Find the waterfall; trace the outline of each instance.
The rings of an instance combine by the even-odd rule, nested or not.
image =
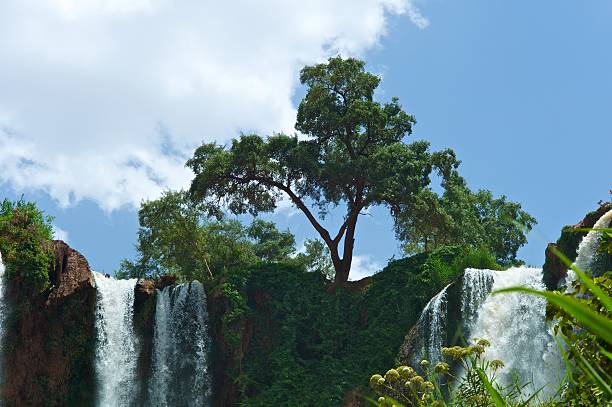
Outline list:
[[[464,334],[467,334],[473,326],[478,316],[478,311],[483,303],[486,299],[491,291],[494,281],[493,274],[488,270],[469,268],[465,270],[462,282],[461,312]]]
[[[469,331],[469,339],[487,339],[491,344],[484,355],[490,360],[498,359],[503,361],[505,366],[498,374],[500,383],[504,385],[510,384],[515,374],[524,381],[529,381],[528,393],[532,393],[544,386],[541,395],[553,395],[563,377],[564,368],[559,349],[546,318],[546,299],[522,293],[512,293],[488,296],[479,308],[477,317]],[[492,291],[515,286],[524,286],[539,290],[546,290],[542,280],[542,270],[538,268],[517,267],[502,271],[482,270],[483,273],[489,273],[493,279]]]
[[[581,241],[577,250],[577,256],[574,265],[578,267],[583,272],[592,271],[593,266],[597,257],[597,249],[602,235],[602,231],[591,230]],[[612,219],[612,209],[600,217],[593,227],[594,228],[605,228],[611,225]],[[568,288],[567,292],[572,292],[571,284],[576,280],[577,276],[573,270],[569,269],[566,277],[565,284]]]
[[[449,284],[428,302],[423,311],[417,323],[421,330],[421,334],[416,348],[418,351],[411,360],[414,366],[417,366],[420,361],[427,358],[431,363],[435,363],[441,360],[441,349],[446,339],[446,322],[447,300],[447,291],[450,285]]]
[[[94,273],[97,290],[96,321],[97,341],[95,360],[98,386],[97,402],[98,406],[129,406],[135,404],[135,397],[138,393],[136,377],[137,349],[137,340],[133,328],[133,308],[136,279],[124,280],[118,280],[107,277],[99,273]]]
[[[526,388],[527,393],[531,393],[546,385],[540,394],[545,395],[552,395],[563,377],[564,368],[561,356],[549,325],[545,318],[546,300],[542,298],[518,293],[490,296],[491,291],[514,286],[523,286],[543,290],[542,269],[519,267],[503,271],[491,270],[466,269],[461,284],[461,307],[462,333],[469,343],[477,339],[487,339],[491,344],[485,355],[490,360],[498,359],[504,362],[505,366],[498,374],[499,383],[505,385],[510,384],[516,373],[522,380],[531,382]],[[449,323],[447,315],[449,307],[459,307],[459,304],[448,304],[448,285],[426,305],[417,324],[419,336],[415,352],[409,359],[415,365],[423,358],[428,357],[432,364],[440,360],[440,347],[453,345],[445,342],[448,337]]]
[[[150,405],[157,407],[168,406],[207,406],[211,391],[210,380],[207,368],[209,345],[209,338],[207,330],[208,318],[205,306],[206,296],[201,283],[195,281],[188,284],[182,284],[175,287],[167,287],[161,291],[157,290],[156,310],[153,347],[152,376],[149,392]]]

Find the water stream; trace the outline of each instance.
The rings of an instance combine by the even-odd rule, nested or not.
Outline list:
[[[135,397],[138,393],[136,377],[136,368],[138,352],[138,342],[133,327],[133,319],[134,289],[137,279],[121,280],[107,277],[99,273],[94,273],[97,290],[96,321],[97,341],[95,360],[95,364],[97,379],[97,404],[102,407],[115,406],[131,406],[136,402]]]
[[[206,297],[202,283],[195,281],[188,284],[182,284],[175,287],[166,287],[163,291],[157,290],[154,343],[153,348],[152,380],[149,389],[149,401],[151,406],[159,407],[166,406],[201,406],[208,405],[211,389],[207,360],[210,343],[208,332],[208,316],[205,305]]]

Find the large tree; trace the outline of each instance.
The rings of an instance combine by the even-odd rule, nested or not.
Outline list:
[[[403,139],[411,133],[416,119],[402,110],[397,97],[383,104],[375,100],[374,94],[380,82],[379,77],[364,70],[364,61],[335,57],[322,64],[305,67],[301,72],[300,81],[306,88],[306,94],[299,106],[295,127],[302,135],[275,134],[264,138],[255,134],[242,134],[239,139],[233,139],[230,146],[207,143],[198,148],[187,164],[195,172],[190,191],[194,199],[211,207],[222,204],[237,214],[249,212],[254,215],[263,211],[273,211],[284,194],[302,211],[328,248],[335,271],[335,282],[341,284],[347,281],[351,267],[357,222],[361,212],[374,205],[385,205],[395,217],[429,184],[432,171],[436,170],[445,178],[454,172],[458,163],[452,150],[431,153],[425,140],[406,144]],[[346,211],[341,225],[334,231],[328,230],[322,222],[329,210],[340,205]]]

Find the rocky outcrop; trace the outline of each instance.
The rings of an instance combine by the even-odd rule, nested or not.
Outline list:
[[[48,297],[48,305],[55,305],[84,287],[91,288],[95,288],[94,278],[87,261],[84,256],[72,248],[64,242],[60,240],[54,240],[52,244],[55,260],[55,264],[50,273],[50,280],[53,287]]]
[[[3,360],[3,366],[10,366],[10,374],[6,374],[2,395],[6,406],[38,405],[55,406],[77,405],[82,406],[92,405],[95,380],[93,361],[95,350],[95,304],[96,296],[94,279],[86,259],[62,241],[53,241],[54,264],[50,272],[51,288],[43,293],[27,296],[19,281],[12,281],[8,287],[9,316],[6,323],[6,333]]]
[[[598,209],[589,213],[577,224],[563,227],[559,238],[556,243],[549,243],[545,252],[545,262],[543,266],[543,280],[549,290],[553,290],[557,288],[559,283],[567,274],[567,267],[554,253],[553,249],[557,249],[567,257],[570,261],[575,261],[577,254],[577,250],[581,240],[587,233],[578,229],[592,228],[600,217],[610,210],[612,210],[612,202],[600,204]]]

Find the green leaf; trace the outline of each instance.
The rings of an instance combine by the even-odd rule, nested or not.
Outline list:
[[[575,272],[578,277],[594,296],[596,296],[608,310],[608,311],[612,312],[612,299],[603,292],[598,286],[593,283],[592,279],[589,278],[577,267],[565,256],[557,249],[553,247],[552,250],[555,255],[556,255],[567,265]]]
[[[607,393],[608,397],[612,397],[612,390],[607,382],[608,376],[605,380],[597,371],[597,370],[579,351],[575,351],[578,363],[583,371],[593,380],[598,387]]]
[[[546,386],[542,386],[535,392],[526,400],[518,405],[517,407],[525,407],[529,405],[530,401],[534,399],[544,388]],[[527,385],[523,386],[526,387],[526,386]]]
[[[485,374],[484,370],[477,368],[476,371],[478,375],[492,399],[496,407],[506,407],[507,405],[499,393],[492,385]]]

